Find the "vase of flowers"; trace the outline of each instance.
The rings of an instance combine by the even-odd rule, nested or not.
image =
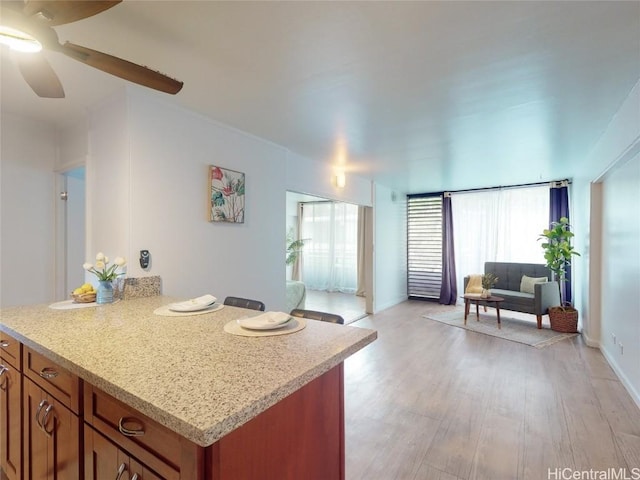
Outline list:
[[[126,266],[126,260],[122,257],[116,257],[111,265],[109,265],[109,258],[100,251],[96,256],[96,261],[95,265],[88,263],[83,264],[83,268],[87,271],[97,276],[98,284],[96,299],[96,303],[101,304],[112,303],[114,299],[113,292],[113,281],[119,276],[125,273],[121,271],[117,273],[117,269]]]

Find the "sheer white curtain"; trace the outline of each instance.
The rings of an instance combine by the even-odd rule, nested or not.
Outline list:
[[[491,261],[534,263],[545,263],[542,249],[538,240],[539,234],[549,225],[549,186],[537,186],[472,192],[452,193],[451,197],[452,203],[456,271],[458,292],[464,292],[463,281],[466,275],[484,272],[484,262]]]
[[[337,291],[347,293],[355,293],[357,286],[357,228],[358,210],[356,205],[331,202],[320,202],[316,203],[305,203],[302,208],[301,229],[301,238],[306,240],[302,254],[303,258],[302,267],[302,280],[309,289],[316,290]]]

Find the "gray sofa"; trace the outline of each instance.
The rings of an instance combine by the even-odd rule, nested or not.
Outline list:
[[[520,288],[523,275],[535,278],[545,277],[550,280],[552,272],[543,264],[514,263],[500,262],[485,262],[484,273],[494,273],[498,278],[496,285],[491,288],[491,294],[505,299],[500,304],[500,309],[532,314],[536,315],[538,329],[542,328],[542,315],[546,315],[549,307],[560,305],[560,300],[558,283],[554,281],[548,281],[544,283],[534,283],[534,294],[520,292]],[[464,285],[465,291],[470,277],[465,277]]]

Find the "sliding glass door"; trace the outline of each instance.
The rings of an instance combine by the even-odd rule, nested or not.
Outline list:
[[[302,254],[303,280],[308,289],[334,292],[355,293],[357,286],[357,270],[358,209],[356,205],[328,201],[326,202],[311,202],[302,204],[301,238],[305,240],[305,244]]]

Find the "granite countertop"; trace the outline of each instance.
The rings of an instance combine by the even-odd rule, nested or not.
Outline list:
[[[216,312],[193,316],[177,317],[157,316],[153,312],[156,308],[181,299],[157,296],[121,301],[113,304],[70,310],[54,310],[45,305],[16,307],[0,310],[0,328],[31,348],[92,384],[197,444],[208,446],[375,340],[377,333],[372,330],[308,320],[304,330],[287,335],[260,337],[235,336],[223,331],[223,326],[233,319],[262,313],[228,306]]]

